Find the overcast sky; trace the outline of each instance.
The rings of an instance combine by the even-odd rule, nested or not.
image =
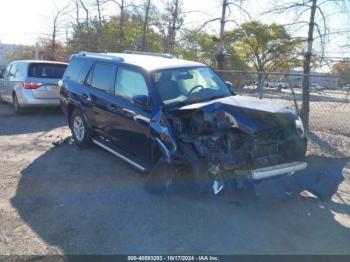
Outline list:
[[[0,16],[0,41],[3,43],[26,44],[34,44],[38,37],[44,37],[49,32],[49,28],[48,24],[56,8],[64,7],[70,0],[10,0],[8,1],[1,1]],[[334,57],[339,56],[350,56],[350,49],[344,47],[349,41],[350,33],[345,32],[341,34],[335,32],[350,30],[350,22],[347,16],[340,14],[337,7],[328,5],[324,6],[327,16],[330,32],[331,33],[327,44],[326,55]],[[283,24],[290,23],[294,17],[301,14],[291,12],[287,14],[279,15],[263,14],[273,5],[282,1],[266,0],[246,0],[249,2],[244,6],[248,9],[251,19],[236,9],[232,10],[231,18],[240,23],[253,19],[268,23],[276,22]],[[206,20],[216,17],[220,15],[220,6],[221,0],[184,0],[184,9],[187,11],[201,11],[200,13],[196,12],[190,12],[186,14],[185,22],[187,27],[195,28]],[[294,36],[306,36],[306,28],[289,28],[290,33]],[[218,33],[219,22],[215,22],[206,28],[207,32]],[[105,6],[104,14],[107,16],[118,10],[115,6]],[[160,9],[164,0],[153,0]],[[228,29],[236,27],[234,23],[228,24]],[[309,13],[304,14],[306,21]],[[65,36],[65,32],[62,32],[61,38]],[[142,0],[133,0],[137,2]],[[67,20],[73,19],[68,17]]]

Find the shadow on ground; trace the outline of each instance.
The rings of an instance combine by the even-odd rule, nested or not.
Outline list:
[[[21,217],[33,230],[36,234],[50,245],[58,247],[66,254],[226,254],[350,254],[350,229],[335,220],[333,210],[343,215],[349,213],[349,205],[332,202],[323,203],[312,197],[299,197],[286,201],[269,202],[261,201],[249,192],[232,192],[213,197],[198,199],[180,195],[166,197],[148,194],[143,188],[144,177],[136,173],[125,164],[109,154],[95,147],[82,151],[70,144],[64,144],[59,147],[51,149],[34,161],[24,170],[15,195],[11,201]]]
[[[14,111],[11,105],[5,104],[0,104],[0,136],[5,135],[15,135],[49,131],[55,128],[61,127],[67,124],[66,119],[63,114],[60,108],[47,108],[29,109],[22,115],[17,116]]]

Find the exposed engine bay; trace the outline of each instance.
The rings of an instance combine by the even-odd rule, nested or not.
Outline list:
[[[180,116],[171,118],[177,136],[183,143],[191,143],[200,157],[204,158],[208,165],[209,174],[217,174],[230,170],[242,170],[274,165],[304,159],[306,148],[304,141],[300,136],[292,124],[288,124],[271,128],[254,133],[249,133],[241,129],[235,118],[230,114],[222,110],[214,112],[207,112],[200,109],[183,112]]]
[[[167,164],[186,163],[191,168],[194,178],[200,185],[209,182],[215,194],[219,193],[231,177],[240,188],[248,188],[252,185],[257,195],[264,198],[272,195],[282,199],[297,195],[304,190],[311,192],[323,200],[330,199],[343,179],[340,166],[338,169],[323,167],[314,171],[315,165],[306,159],[307,142],[302,123],[296,112],[287,107],[266,103],[257,102],[251,98],[233,96],[202,103],[197,103],[181,107],[173,108],[160,112],[155,116],[151,125],[158,136],[156,140],[161,142]],[[332,172],[336,169],[340,172]],[[322,164],[317,162],[317,166]]]

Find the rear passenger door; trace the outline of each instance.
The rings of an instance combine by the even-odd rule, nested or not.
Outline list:
[[[87,91],[90,94],[87,94],[88,98],[90,99],[92,104],[93,120],[94,126],[99,132],[105,136],[109,136],[109,126],[117,124],[113,112],[111,105],[113,104],[114,94],[114,85],[116,76],[117,66],[116,64],[104,62],[97,62],[93,68],[90,72],[88,77],[86,81]]]

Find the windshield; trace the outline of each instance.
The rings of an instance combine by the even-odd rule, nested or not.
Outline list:
[[[194,68],[181,68],[161,70],[152,73],[153,80],[155,81],[158,92],[162,101],[165,106],[171,106],[182,105],[209,100],[222,97],[230,96],[231,92],[224,82],[208,67],[196,67]]]

